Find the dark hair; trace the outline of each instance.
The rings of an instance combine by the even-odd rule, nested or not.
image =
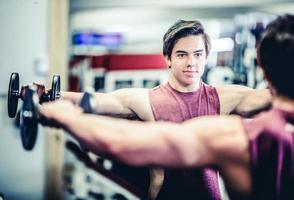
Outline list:
[[[205,46],[206,55],[208,55],[211,47],[210,37],[208,35],[205,31],[202,25],[199,21],[191,21],[179,20],[171,27],[168,30],[165,34],[163,38],[163,55],[166,56],[170,59],[173,48],[177,41],[182,38],[185,37],[192,35],[202,35],[204,40]]]
[[[264,70],[265,74],[267,78],[271,84],[276,90],[277,94],[288,97],[289,98],[294,99],[294,34],[294,15],[286,14],[288,15],[281,16],[276,19],[269,24],[268,25],[261,39],[258,49],[257,48],[258,61],[260,65]]]

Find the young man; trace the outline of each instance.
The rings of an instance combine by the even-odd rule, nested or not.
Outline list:
[[[271,91],[274,97],[273,104],[273,110],[262,114],[253,120],[243,120],[237,116],[210,116],[196,118],[180,124],[168,122],[137,122],[85,114],[78,108],[68,101],[57,101],[53,103],[47,103],[42,106],[41,112],[45,117],[58,121],[67,131],[93,151],[99,154],[108,154],[126,163],[139,166],[146,165],[152,165],[168,167],[179,167],[196,168],[209,166],[220,170],[224,177],[227,188],[232,199],[294,199],[294,182],[294,87],[293,70],[294,62],[293,58],[294,52],[294,15],[286,15],[278,18],[269,24],[261,41],[258,51],[258,61],[263,68],[266,76],[271,86]]]
[[[210,40],[203,27],[199,21],[186,21],[180,20],[171,27],[164,36],[163,41],[163,54],[170,69],[171,73],[168,83],[152,89],[134,88],[123,89],[108,93],[96,93],[97,105],[97,113],[102,114],[125,117],[136,116],[145,121],[161,121],[182,122],[191,118],[206,115],[228,114],[233,112],[242,115],[249,115],[269,105],[271,101],[271,96],[267,90],[254,90],[243,86],[233,85],[229,85],[215,88],[205,84],[201,80],[210,49]],[[209,169],[204,169],[196,172],[178,171],[169,172],[161,193],[162,199],[167,199],[166,195],[172,195],[172,191],[182,191],[181,194],[188,194],[198,199],[201,195],[203,198],[220,199],[216,172]],[[83,93],[61,92],[62,99],[68,99],[78,102]],[[152,177],[153,186],[161,184],[162,178],[162,172],[153,170]],[[156,189],[151,189],[153,198],[157,193]],[[157,173],[161,174],[161,178],[153,178]]]
[[[163,40],[163,53],[167,64],[171,70],[171,74],[168,83],[152,89],[136,88],[130,88],[118,90],[110,93],[96,93],[97,105],[97,113],[102,114],[124,117],[136,116],[145,121],[161,121],[182,122],[195,117],[206,115],[211,115],[228,114],[233,112],[244,116],[252,114],[268,106],[271,102],[271,96],[268,90],[254,90],[247,87],[235,85],[229,85],[216,88],[205,84],[201,80],[205,67],[210,49],[210,38],[206,33],[201,23],[197,21],[188,21],[180,20],[173,25],[165,34]],[[167,171],[167,178],[164,183],[163,188],[158,199],[169,199],[169,196],[173,196],[173,191],[200,199],[220,199],[220,193],[218,187],[217,174],[215,170],[208,169],[194,170]],[[152,171],[151,175],[151,197],[154,198],[158,194],[158,189],[162,183],[163,171]],[[62,99],[69,99],[78,103],[83,93],[63,92],[61,94]]]
[[[202,82],[201,78],[204,72],[205,66],[210,50],[210,39],[200,22],[196,21],[188,21],[180,20],[173,25],[165,34],[163,40],[163,54],[167,64],[171,71],[170,77],[167,83],[151,89],[141,88],[129,88],[117,90],[109,93],[96,93],[97,105],[97,110],[98,114],[115,115],[126,117],[136,114],[141,120],[148,121],[160,120],[155,115],[159,106],[172,106],[173,110],[181,104],[187,104],[186,99],[191,104],[192,108],[186,108],[186,110],[181,110],[181,115],[187,115],[187,109],[194,109],[199,107],[203,107],[202,104],[207,105],[213,104],[212,107],[218,107],[210,114],[228,114],[234,112],[243,115],[249,115],[253,112],[263,108],[271,102],[271,96],[268,90],[254,90],[247,87],[236,85],[229,85],[215,88],[207,85]],[[84,93],[68,92],[63,91],[61,94],[62,99],[69,99],[78,103]],[[189,98],[183,99],[183,96],[188,96],[193,93],[200,93],[192,103]],[[207,114],[203,111],[197,111],[198,113],[191,112],[189,118]],[[166,120],[170,121],[173,120],[167,117]],[[176,121],[182,121],[185,119],[179,119]],[[173,112],[177,113],[178,109]],[[171,101],[171,105],[167,105]]]

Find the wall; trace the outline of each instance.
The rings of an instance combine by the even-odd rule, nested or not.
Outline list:
[[[37,143],[33,151],[29,152],[25,152],[21,145],[19,130],[13,126],[13,120],[7,117],[7,97],[6,97],[9,79],[11,72],[19,72],[20,76],[20,84],[31,83],[33,79],[43,82],[47,80],[47,52],[48,2],[47,0],[0,0],[0,88],[0,169],[0,193],[4,194],[5,199],[11,200],[16,199],[29,200],[42,199],[44,187],[45,168],[44,163],[44,140],[42,128],[39,125],[39,131]]]

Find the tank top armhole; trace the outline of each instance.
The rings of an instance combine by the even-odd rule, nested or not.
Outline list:
[[[158,89],[159,88],[153,88],[152,90],[151,88],[148,92],[149,100],[149,102],[153,116],[154,116],[154,120],[157,121],[157,119],[158,121],[157,116],[155,112],[156,108],[154,106],[153,100],[154,100],[153,96],[154,94],[153,93],[155,92],[154,89]]]
[[[220,101],[218,93],[215,87],[212,87],[214,98],[217,109],[215,110],[217,110],[217,114],[220,115]]]

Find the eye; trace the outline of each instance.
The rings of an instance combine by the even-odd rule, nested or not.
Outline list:
[[[201,57],[203,55],[202,51],[201,53],[195,53],[194,56],[197,57]]]
[[[182,58],[186,55],[184,54],[177,54],[178,59],[179,58]]]

